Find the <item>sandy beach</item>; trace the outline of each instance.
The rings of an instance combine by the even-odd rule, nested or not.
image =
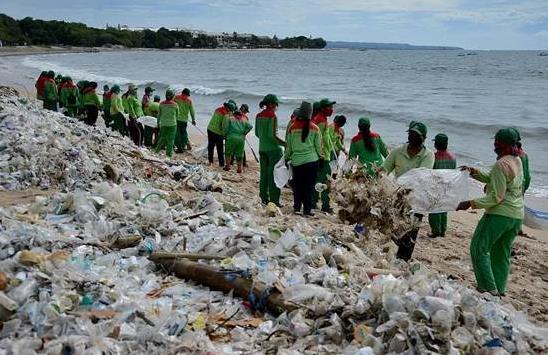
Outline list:
[[[507,293],[502,302],[511,303],[517,310],[525,312],[532,321],[544,326],[548,325],[548,262],[545,257],[548,253],[548,232],[536,230],[524,227],[525,236],[519,236],[516,240],[514,249],[516,254],[512,259],[512,268]],[[427,222],[423,224],[414,257],[428,268],[455,279],[471,287],[476,286],[469,256],[469,243],[475,227],[482,213],[478,211],[451,213],[448,233],[445,238],[433,239],[428,238],[429,228]],[[16,55],[43,54],[41,47],[11,50],[0,49],[0,84],[15,87],[22,95],[33,97],[34,79],[24,75],[24,70],[12,67],[7,57]],[[248,148],[247,157],[249,166],[243,174],[238,174],[234,171],[224,172],[216,164],[209,168],[222,173],[224,180],[229,182],[232,189],[236,191],[235,202],[248,200],[251,195],[254,199],[258,194],[259,173],[258,165],[253,159],[253,155]],[[299,223],[302,217],[292,215],[292,192],[286,188],[282,194],[283,214],[279,223],[289,225]],[[328,216],[318,212],[313,220],[329,231],[342,230],[346,233],[351,233],[352,226],[342,225],[335,216]],[[190,130],[191,140],[195,149],[205,143],[205,136],[192,126]],[[176,154],[176,159],[192,162],[196,161],[190,153]],[[84,50],[53,49],[44,53],[71,53]],[[13,202],[14,197],[2,194],[0,201],[3,205]]]

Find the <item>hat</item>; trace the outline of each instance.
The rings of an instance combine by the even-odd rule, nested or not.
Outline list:
[[[121,90],[119,85],[116,84],[112,86],[111,91],[114,93],[120,93],[120,89]]]
[[[47,75],[52,78],[56,77],[55,76],[55,75],[54,71],[50,71],[52,70],[48,71]]]
[[[311,119],[312,111],[312,104],[308,102],[304,101],[303,101],[298,109],[294,110],[296,111],[296,117],[301,120],[309,120]]]
[[[138,88],[134,85],[136,84],[129,83],[131,84],[128,84],[128,89],[127,91],[129,92],[134,90]]]
[[[427,127],[422,122],[412,121],[408,130],[408,132],[411,131],[415,132],[420,135],[423,139],[426,138],[427,134]]]
[[[160,101],[161,99],[162,98],[158,95],[155,95],[153,99],[157,101]]]
[[[237,105],[235,101],[231,99],[229,99],[222,105],[226,108],[232,112],[235,112],[237,109]]]
[[[509,128],[512,130],[513,130],[516,135],[517,141],[518,142],[522,141],[521,140],[521,136],[518,130],[514,128]]]
[[[506,129],[501,129],[497,132],[495,136],[495,140],[500,142],[504,144],[510,144],[512,145],[518,142],[518,135],[515,129],[511,128],[504,128]]]
[[[104,85],[103,88],[104,91],[108,91],[109,89],[109,85]]]
[[[440,133],[441,134],[437,134],[433,140],[435,143],[436,144],[443,145],[447,145],[448,143],[448,137],[446,134]]]
[[[155,91],[155,89],[149,86],[148,85],[145,89],[145,93],[151,93]]]
[[[249,113],[249,106],[246,104],[242,104],[240,107],[240,111],[241,111],[245,113]]]
[[[330,99],[326,98],[322,98],[318,103],[318,108],[321,109],[325,107],[331,106],[337,103],[335,102],[337,101],[331,101]]]
[[[270,104],[279,104],[280,102],[280,101],[276,95],[272,94],[269,94],[265,96],[259,105],[260,106],[264,106]]]
[[[167,99],[170,99],[174,97],[175,95],[174,91],[170,89],[167,89],[165,95]]]
[[[88,82],[87,88],[88,87],[96,89],[98,85],[97,82]]]
[[[361,117],[359,120],[358,125],[358,127],[361,131],[361,129],[365,129],[370,127],[370,119],[367,117]]]

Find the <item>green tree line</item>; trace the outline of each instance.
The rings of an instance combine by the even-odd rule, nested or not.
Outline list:
[[[178,31],[161,28],[156,31],[149,30],[133,31],[110,27],[106,29],[93,28],[81,23],[58,21],[45,21],[29,17],[19,20],[14,19],[4,14],[0,14],[0,40],[5,45],[58,45],[92,47],[99,47],[113,45],[118,45],[130,48],[159,48],[164,49],[177,47],[196,48],[239,47],[256,48],[266,47],[277,48],[325,48],[326,42],[321,38],[309,38],[302,36],[282,39],[280,40],[276,37],[260,37],[253,35],[249,37],[239,36],[236,32],[220,44],[215,37],[203,34],[194,35],[187,31]]]

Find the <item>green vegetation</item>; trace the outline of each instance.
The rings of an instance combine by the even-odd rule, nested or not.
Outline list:
[[[253,35],[247,36],[239,35],[235,32],[230,35],[223,36],[221,43],[216,37],[203,34],[193,34],[187,31],[177,31],[161,28],[156,31],[149,30],[133,31],[115,28],[100,29],[89,27],[85,24],[60,21],[47,21],[35,19],[28,17],[20,20],[16,20],[4,14],[0,14],[0,40],[5,45],[60,45],[90,47],[97,47],[118,45],[130,48],[159,48],[163,49],[176,47],[191,48],[215,48],[219,47],[242,48],[325,48],[326,42],[321,38],[308,38],[303,36],[287,38],[280,40],[276,37],[260,37]]]

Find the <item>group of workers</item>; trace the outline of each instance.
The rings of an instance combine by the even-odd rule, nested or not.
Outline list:
[[[256,115],[254,131],[259,141],[259,156],[260,172],[259,195],[262,203],[280,206],[280,190],[274,182],[274,168],[282,160],[292,167],[293,175],[291,184],[294,194],[293,208],[295,213],[313,217],[313,209],[320,208],[322,212],[331,213],[329,182],[337,176],[331,170],[331,164],[341,153],[361,163],[365,173],[373,179],[380,174],[394,174],[398,177],[415,168],[444,169],[457,169],[456,156],[448,150],[448,136],[442,133],[434,136],[435,153],[426,147],[427,129],[425,123],[413,121],[408,126],[406,143],[389,151],[379,134],[371,130],[371,119],[364,117],[358,119],[358,132],[351,140],[349,151],[345,147],[345,115],[337,115],[330,124],[336,102],[326,98],[313,103],[304,101],[293,111],[283,139],[278,136],[278,119],[276,113],[280,101],[276,95],[268,94],[259,103],[260,112]],[[86,123],[94,125],[99,109],[103,110],[106,125],[124,135],[128,134],[136,145],[155,146],[156,153],[165,148],[168,156],[172,156],[174,148],[179,152],[192,149],[186,132],[190,115],[192,124],[197,125],[189,89],[185,89],[178,95],[168,89],[163,100],[157,95],[152,97],[153,89],[147,86],[143,97],[139,102],[136,87],[131,84],[122,96],[120,86],[104,87],[102,103],[95,92],[97,82],[79,82],[76,86],[69,77],[54,78],[54,72],[43,72],[36,84],[39,99],[44,100],[44,108],[56,110],[58,104],[66,108],[65,114],[73,117],[84,113]],[[486,209],[474,233],[469,249],[479,291],[504,295],[507,282],[513,241],[521,230],[524,213],[524,194],[530,185],[529,161],[521,143],[519,132],[512,128],[505,128],[498,131],[493,141],[498,160],[488,173],[471,167],[462,167],[470,172],[473,178],[486,184],[484,197],[460,203],[457,210]],[[244,104],[239,107],[235,101],[228,100],[213,113],[207,128],[207,150],[209,163],[214,164],[214,152],[217,151],[219,166],[228,171],[235,159],[238,173],[242,172],[245,165],[245,149],[246,136],[253,128],[249,121],[249,106]],[[419,231],[418,226],[395,241],[398,246],[397,257],[405,261],[411,259]],[[432,238],[444,237],[447,230],[447,213],[437,213],[428,215]],[[138,119],[145,115],[157,118],[157,129],[139,124]],[[415,213],[414,218],[422,220],[424,216]],[[318,185],[326,188],[317,189]]]

